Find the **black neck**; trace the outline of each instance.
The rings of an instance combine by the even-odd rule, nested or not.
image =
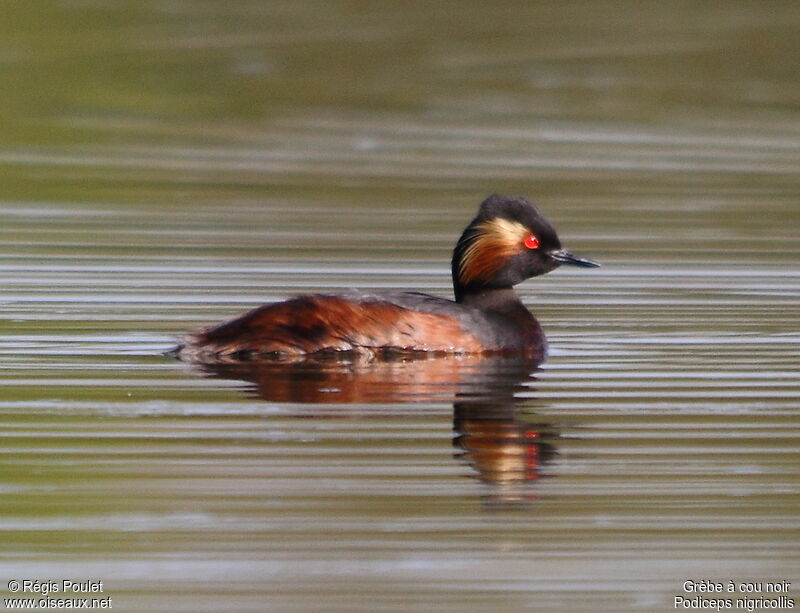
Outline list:
[[[510,287],[500,288],[470,288],[456,287],[456,301],[457,303],[487,311],[506,312],[517,309],[521,306],[525,308],[514,289]]]

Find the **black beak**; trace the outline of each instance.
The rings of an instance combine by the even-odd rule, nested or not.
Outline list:
[[[564,249],[560,249],[549,252],[550,257],[561,264],[567,264],[582,267],[592,268],[601,266],[600,264],[592,260],[580,257],[577,256]]]

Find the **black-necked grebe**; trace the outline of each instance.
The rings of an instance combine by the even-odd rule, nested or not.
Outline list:
[[[478,213],[460,236],[452,256],[452,273],[455,301],[415,292],[381,293],[352,292],[307,295],[259,307],[233,320],[187,335],[173,353],[179,358],[196,362],[213,363],[339,352],[354,352],[372,355],[402,352],[452,353],[510,353],[523,355],[538,362],[545,358],[546,339],[538,322],[517,296],[513,286],[528,278],[546,273],[563,264],[594,268],[600,264],[577,256],[562,248],[555,230],[534,205],[524,198],[492,195],[481,204]]]

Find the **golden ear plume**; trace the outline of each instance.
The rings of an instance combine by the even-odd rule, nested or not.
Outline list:
[[[530,230],[521,223],[498,217],[477,224],[474,228],[474,235],[463,253],[459,266],[459,277],[461,282],[466,285],[477,282],[488,283],[511,257],[522,251],[524,238],[530,234]]]

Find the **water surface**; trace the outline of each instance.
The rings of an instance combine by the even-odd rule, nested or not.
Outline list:
[[[667,611],[686,580],[793,581],[789,596],[798,597],[800,241],[797,236],[800,154],[798,7],[795,3],[647,4],[619,2],[415,4],[399,7],[332,2],[64,3],[4,6],[0,55],[7,90],[0,99],[0,437],[0,568],[4,587],[9,579],[101,579],[117,611]],[[519,288],[549,335],[552,357],[540,368],[510,360],[443,359],[368,363],[339,361],[203,371],[162,356],[181,332],[299,292],[414,289],[449,297],[449,251],[482,198],[492,192],[525,194],[540,203],[570,249],[603,262],[599,270],[562,269]]]

